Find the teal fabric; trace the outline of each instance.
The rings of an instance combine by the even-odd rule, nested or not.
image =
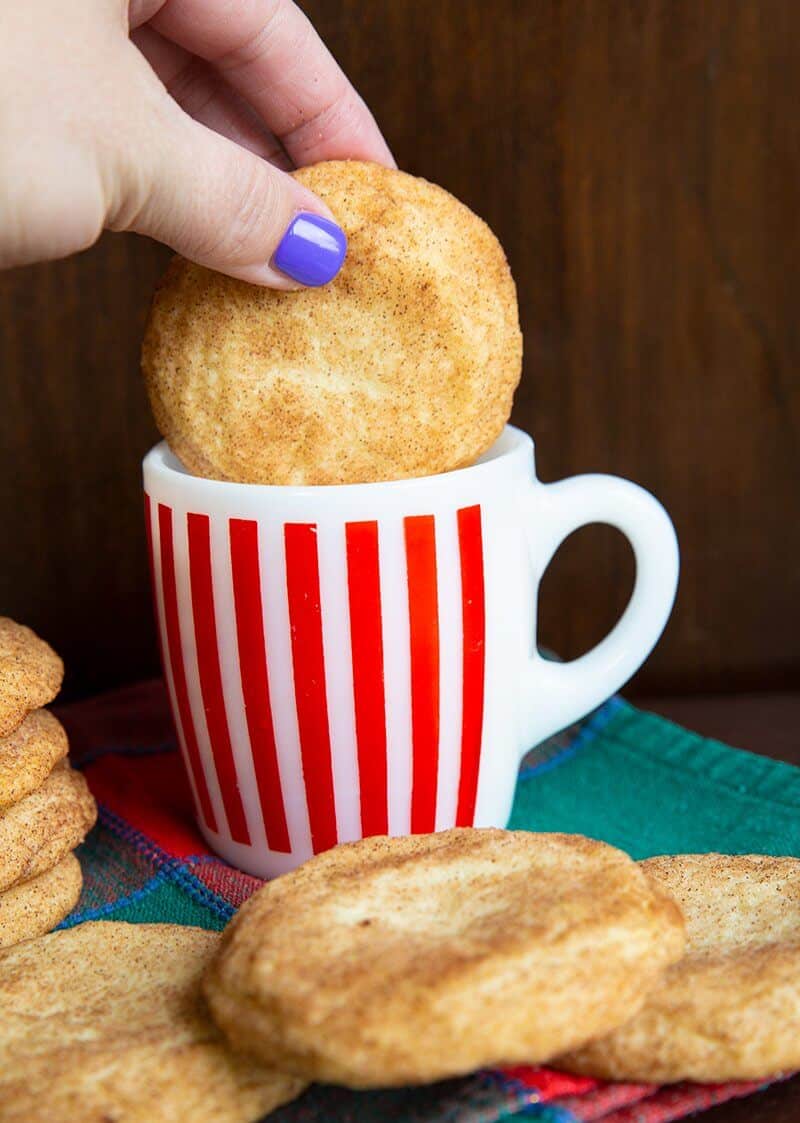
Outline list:
[[[709,740],[615,698],[597,712],[565,750],[522,770],[509,826],[519,829],[581,833],[610,842],[638,859],[665,853],[718,852],[800,855],[800,769]]]

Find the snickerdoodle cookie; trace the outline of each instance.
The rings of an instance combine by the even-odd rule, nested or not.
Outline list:
[[[0,812],[0,892],[35,877],[56,865],[64,856],[80,844],[96,821],[97,813],[96,803],[82,774],[72,769],[66,760],[57,765],[40,787],[15,804]]]
[[[67,735],[59,721],[46,709],[37,709],[30,713],[15,730],[0,739],[0,813],[8,806],[18,802],[41,785],[58,761],[67,755],[68,747]]]
[[[686,956],[668,968],[637,1015],[615,1031],[556,1062],[571,1070],[604,1078],[640,1082],[757,1080],[800,1067],[800,860],[757,855],[743,856],[705,854],[655,858],[641,864],[655,886],[671,894],[685,915],[687,935]]]
[[[69,853],[51,868],[31,879],[17,884],[0,895],[0,949],[9,947],[19,942],[47,933],[65,918],[77,903],[82,887],[81,865],[73,853]]]
[[[63,663],[53,650],[29,628],[6,617],[0,617],[0,737],[5,737],[19,726],[28,713],[51,702],[59,691],[63,677]]]
[[[218,934],[176,924],[88,923],[27,942],[0,955],[0,1123],[174,1123],[180,1119],[196,1123],[250,1123],[300,1093],[304,1085],[298,1079],[270,1071],[251,1059],[233,1054],[210,1017],[201,994],[200,979],[218,943]]]
[[[427,1082],[503,1063],[540,1062],[625,1020],[638,1009],[663,968],[680,956],[684,940],[679,910],[625,854],[607,845],[578,836],[479,829],[455,829],[431,835],[372,838],[332,849],[258,890],[231,922],[204,984],[212,1012],[232,1043],[287,1072],[358,1088]]]
[[[328,286],[295,292],[279,292],[246,284],[176,258],[156,292],[143,344],[142,365],[156,423],[172,448],[192,473],[217,479],[270,484],[333,484],[390,480],[439,473],[471,463],[494,442],[508,418],[521,367],[521,343],[515,287],[501,245],[485,223],[443,188],[400,171],[359,161],[332,161],[301,169],[294,175],[328,204],[348,236],[348,252],[342,271]]]

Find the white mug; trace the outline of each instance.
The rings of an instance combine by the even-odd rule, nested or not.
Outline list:
[[[677,542],[669,516],[653,497],[633,483],[605,475],[585,475],[546,485],[536,479],[531,437],[509,425],[489,452],[470,467],[435,476],[392,482],[320,487],[266,486],[208,480],[190,475],[162,442],[144,460],[144,482],[156,612],[171,706],[202,832],[213,850],[246,872],[268,878],[293,868],[323,849],[368,835],[426,832],[458,825],[506,826],[521,757],[535,744],[586,714],[620,687],[640,666],[658,639],[673,605],[679,569]],[[629,605],[611,633],[589,653],[565,665],[544,660],[535,647],[538,582],[559,545],[578,527],[596,522],[614,525],[628,537],[636,557],[636,583]]]

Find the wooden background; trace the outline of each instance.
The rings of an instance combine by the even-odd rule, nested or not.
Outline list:
[[[649,691],[790,687],[800,682],[800,314],[800,5],[794,0],[528,0],[316,0],[305,7],[375,111],[402,166],[446,185],[488,220],[506,246],[519,287],[527,360],[514,418],[537,438],[540,475],[547,480],[591,469],[626,475],[655,491],[673,514],[682,544],[683,576],[676,611],[664,639],[634,686]],[[140,457],[155,439],[138,374],[138,347],[148,295],[168,255],[163,248],[136,237],[108,236],[79,259],[0,274],[0,609],[39,628],[67,658],[69,693],[83,693],[152,673],[157,664],[145,563],[139,476]],[[544,582],[542,637],[570,656],[596,641],[626,601],[632,575],[627,549],[612,531],[591,529],[571,540]]]

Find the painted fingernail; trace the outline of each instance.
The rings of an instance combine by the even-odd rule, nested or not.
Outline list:
[[[341,228],[331,220],[311,212],[301,212],[295,216],[286,231],[273,257],[272,266],[304,286],[315,287],[326,284],[336,276],[344,262],[347,246],[346,236]]]

